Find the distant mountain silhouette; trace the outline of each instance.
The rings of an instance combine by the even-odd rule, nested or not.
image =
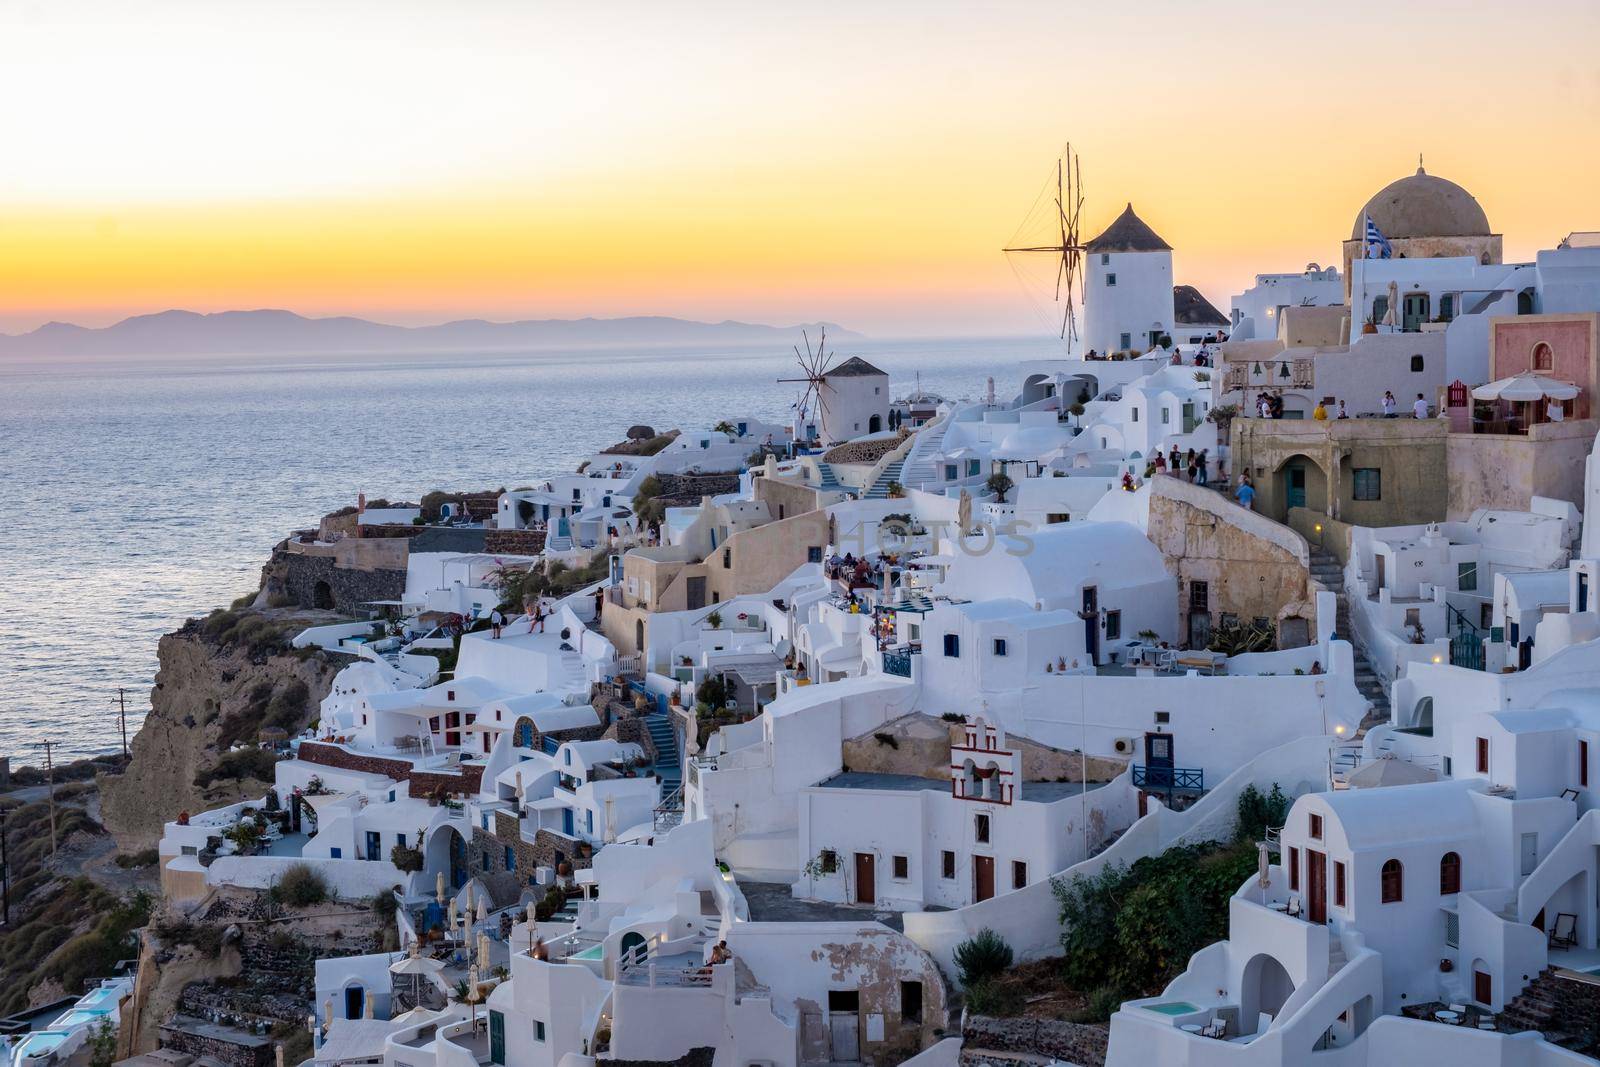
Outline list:
[[[787,344],[802,328],[815,332],[824,324],[833,338],[856,340],[862,336],[830,324],[810,323],[784,327],[729,321],[710,323],[660,316],[495,322],[473,319],[420,327],[401,327],[350,317],[309,318],[284,310],[232,311],[208,314],[174,310],[128,318],[108,327],[94,329],[55,321],[22,335],[0,335],[0,357],[87,357],[149,355],[293,354],[402,351],[518,350],[560,346],[632,344],[687,344],[728,345],[779,341]]]

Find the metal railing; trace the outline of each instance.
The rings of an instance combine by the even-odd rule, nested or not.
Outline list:
[[[1458,609],[1446,603],[1447,627],[1450,632],[1450,661],[1452,665],[1483,671],[1485,666],[1483,642],[1486,636],[1483,631],[1469,621]]]
[[[656,832],[663,832],[671,829],[682,823],[684,812],[683,787],[679,786],[656,806],[653,812],[653,827]]]
[[[1158,766],[1135,765],[1132,770],[1132,782],[1135,788],[1168,790],[1204,791],[1204,769]]]
[[[912,664],[911,659],[913,652],[909,649],[903,650],[885,650],[882,654],[883,672],[887,674],[910,679],[912,675]]]

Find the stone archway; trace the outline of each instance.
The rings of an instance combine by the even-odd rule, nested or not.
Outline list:
[[[327,580],[318,580],[313,587],[313,600],[312,607],[319,609],[334,610],[336,606],[331,586]]]
[[[1317,459],[1303,453],[1295,453],[1281,461],[1271,475],[1271,491],[1259,509],[1270,517],[1280,522],[1286,522],[1290,509],[1298,507],[1325,514],[1329,513],[1328,475]],[[1257,486],[1258,493],[1264,487]]]

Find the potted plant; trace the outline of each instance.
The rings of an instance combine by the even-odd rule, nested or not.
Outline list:
[[[723,617],[719,611],[713,610],[706,618],[707,624],[714,630],[721,628],[723,621]]]
[[[1377,325],[1374,319],[1370,315],[1363,321],[1362,332],[1364,335],[1377,334]]]

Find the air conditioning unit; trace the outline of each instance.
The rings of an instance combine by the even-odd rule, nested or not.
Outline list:
[[[1114,750],[1118,755],[1131,756],[1136,752],[1138,740],[1136,737],[1120,737],[1114,740]]]

